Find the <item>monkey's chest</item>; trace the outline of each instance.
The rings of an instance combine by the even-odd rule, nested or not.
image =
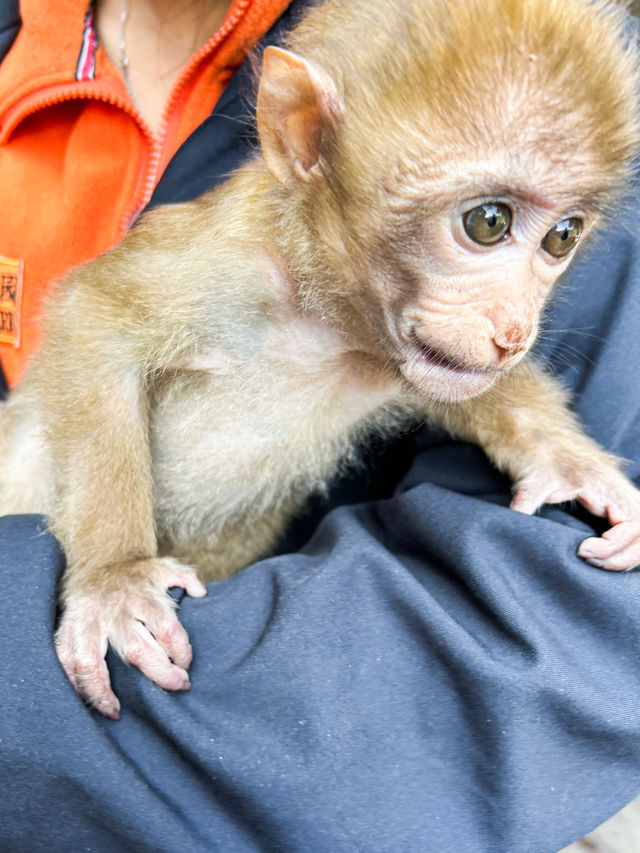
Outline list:
[[[268,359],[242,365],[221,375],[202,371],[181,371],[169,378],[155,396],[150,425],[150,437],[156,518],[161,535],[164,530],[172,541],[188,539],[210,541],[240,519],[259,519],[280,514],[283,519],[311,492],[322,490],[341,465],[349,461],[359,440],[377,423],[385,421],[385,413],[398,396],[398,388],[387,382],[359,384],[346,372],[296,367],[287,371]]]

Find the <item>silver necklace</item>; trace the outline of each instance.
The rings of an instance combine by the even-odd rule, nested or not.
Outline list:
[[[120,30],[119,59],[120,69],[128,92],[135,106],[140,109],[132,82],[130,77],[129,66],[129,61],[126,49],[126,27],[128,19],[128,13],[127,0],[122,0],[120,15]]]

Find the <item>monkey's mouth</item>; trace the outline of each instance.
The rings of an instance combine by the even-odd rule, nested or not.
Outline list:
[[[455,357],[446,354],[434,347],[421,341],[414,335],[407,348],[400,369],[405,378],[419,391],[433,398],[452,401],[464,399],[482,392],[494,382],[498,372],[494,369],[466,363]]]
[[[439,368],[443,368],[449,371],[460,373],[474,372],[478,370],[448,356],[427,344],[421,343],[415,340],[416,356],[427,365],[432,365]]]
[[[493,374],[495,370],[475,364],[469,364],[453,356],[446,354],[430,344],[420,340],[414,331],[409,344],[409,356],[413,355],[415,359],[423,364],[425,368],[431,367],[449,372],[461,374]]]

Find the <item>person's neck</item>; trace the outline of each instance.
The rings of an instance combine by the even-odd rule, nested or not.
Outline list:
[[[167,100],[182,68],[194,52],[205,43],[221,25],[232,0],[98,0],[96,7],[96,27],[100,41],[113,63],[122,71],[126,71],[126,80],[131,94],[145,119],[155,133],[159,128]],[[123,57],[127,67],[123,68]]]

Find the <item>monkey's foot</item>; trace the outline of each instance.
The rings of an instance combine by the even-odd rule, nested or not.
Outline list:
[[[170,587],[182,587],[190,596],[199,597],[206,595],[206,587],[201,583],[193,569],[168,556],[109,567],[89,587],[76,588],[70,583],[65,599],[65,609],[55,637],[56,650],[61,663],[74,688],[91,706],[104,715],[113,719],[119,719],[120,704],[112,689],[105,660],[108,644],[126,661],[137,667],[151,680],[166,690],[187,690],[191,686],[187,672],[192,656],[192,649],[186,632],[177,619],[174,602],[165,592]]]
[[[607,457],[605,461],[597,460],[588,467],[577,466],[572,470],[538,473],[531,474],[518,483],[516,492],[511,504],[512,509],[529,514],[534,513],[541,505],[576,500],[595,516],[606,518],[611,526],[601,537],[590,537],[581,542],[577,554],[593,566],[612,571],[627,571],[640,566],[640,491],[622,474],[613,466]]]

